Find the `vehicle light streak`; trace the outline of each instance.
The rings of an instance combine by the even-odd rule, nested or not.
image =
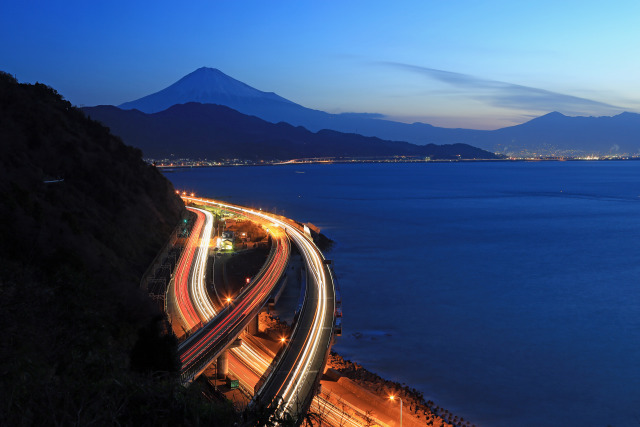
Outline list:
[[[231,338],[231,331],[237,330],[246,319],[258,314],[258,310],[264,303],[279,280],[282,273],[286,267],[290,251],[287,236],[283,231],[276,228],[270,231],[273,238],[275,248],[264,268],[236,299],[235,303],[228,306],[221,312],[220,319],[215,324],[201,334],[195,339],[189,339],[180,346],[180,359],[184,370],[193,366],[208,349],[220,342]],[[202,283],[194,285],[194,298],[199,300],[196,304],[203,319],[211,319],[216,313],[206,293],[203,280]],[[194,277],[196,283],[200,281],[201,275]],[[202,257],[202,265],[206,264],[206,256]]]
[[[305,255],[305,259],[311,260],[310,265],[312,274],[314,275],[319,297],[315,311],[313,323],[311,329],[308,333],[303,352],[294,370],[293,375],[294,380],[289,382],[282,393],[283,400],[284,402],[280,409],[280,415],[292,410],[292,403],[297,397],[296,391],[306,379],[306,375],[310,370],[310,366],[315,357],[315,354],[318,350],[318,342],[320,338],[322,325],[324,325],[326,313],[326,297],[324,297],[326,291],[325,286],[326,280],[323,263],[317,252],[313,250],[312,244],[300,233],[294,230],[291,234],[300,247],[304,248]]]
[[[205,216],[205,223],[202,231],[202,235],[191,280],[192,287],[190,285],[192,300],[198,312],[201,321],[205,323],[211,320],[216,314],[215,310],[206,290],[205,279],[205,272],[210,239],[213,229],[213,216],[211,212],[195,208],[191,208],[195,211],[200,212]]]
[[[179,261],[174,278],[175,297],[177,302],[178,310],[187,328],[191,329],[200,324],[200,319],[195,310],[189,295],[189,277],[197,242],[206,216],[203,213],[191,208],[187,208],[191,211],[196,213],[197,217]]]
[[[293,414],[293,404],[305,384],[307,387],[303,394],[312,392],[311,388],[323,366],[324,357],[330,346],[332,332],[327,333],[326,329],[333,329],[334,295],[333,282],[327,278],[323,257],[312,242],[294,225],[262,212],[210,200],[182,197],[186,200],[207,204],[242,213],[248,215],[257,216],[269,221],[275,226],[283,228],[300,249],[304,256],[308,272],[310,273],[317,297],[311,298],[318,303],[313,307],[312,320],[307,330],[298,332],[299,321],[295,326],[292,337],[298,333],[306,333],[301,348],[295,356],[294,362],[287,373],[286,378],[280,385],[274,397],[281,398],[279,406],[277,410],[280,415],[289,412]]]
[[[287,263],[278,262],[270,264],[264,276],[264,280],[259,281],[256,286],[251,287],[249,290],[239,302],[225,309],[228,313],[219,323],[196,342],[183,351],[180,357],[183,365],[188,364],[196,360],[208,346],[226,331],[232,328],[242,321],[245,317],[251,314],[269,295],[273,287],[279,279],[280,275]],[[284,256],[284,245],[279,244],[277,252],[279,259],[288,258],[288,250],[286,251],[287,257]]]
[[[189,278],[188,294],[193,304],[190,308],[183,298],[185,296],[184,287],[180,286],[180,310],[190,314],[193,327],[193,306],[194,304],[200,320],[205,323],[216,317],[216,311],[206,291],[205,280],[205,271],[209,245],[213,224],[213,216],[209,211],[193,208],[188,208],[196,213],[198,217],[187,246],[191,250],[195,251],[195,242],[202,228],[201,239],[192,273]],[[320,296],[326,292],[326,275],[323,266],[323,259],[312,243],[292,225],[286,222],[259,212],[228,205],[227,207],[251,217],[267,220],[270,228],[280,227],[288,231],[303,253]],[[303,350],[298,356],[296,364],[289,374],[294,379],[285,383],[284,402],[279,409],[281,414],[292,409],[293,399],[297,397],[297,391],[305,380],[319,343],[320,335],[309,329]],[[255,343],[251,342],[251,337],[246,337],[240,347],[230,349],[234,356],[258,377],[269,369],[271,354],[267,354]],[[322,396],[315,396],[312,405],[319,413],[321,409],[323,418],[335,425],[360,425],[349,414]],[[280,240],[276,241],[277,248],[275,256],[269,259],[265,265],[277,264],[284,270],[288,261],[288,244],[286,256],[282,257],[281,250],[284,233],[266,228],[269,232]],[[319,298],[321,304],[315,308],[313,328],[317,330],[317,325],[321,325],[325,322],[326,298]],[[181,256],[180,280],[182,279],[193,257],[193,253]],[[212,346],[211,337],[219,338],[225,333],[218,328],[207,335],[207,339],[198,341]],[[268,281],[272,277],[271,268],[267,269],[260,279]],[[250,304],[241,303],[235,309],[255,307]],[[223,204],[200,200],[198,201],[220,206]],[[201,215],[205,215],[203,228]],[[224,323],[229,327],[235,323]],[[248,293],[245,298],[256,294]],[[356,408],[352,408],[357,414]]]

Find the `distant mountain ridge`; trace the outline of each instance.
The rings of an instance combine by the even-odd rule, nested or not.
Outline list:
[[[218,160],[229,159],[266,160],[285,160],[315,157],[376,157],[409,156],[430,157],[434,159],[496,159],[495,154],[464,144],[440,145],[418,145],[397,141],[387,141],[374,137],[343,133],[331,130],[324,130],[314,133],[300,126],[296,127],[284,122],[274,124],[253,116],[248,116],[228,107],[212,104],[188,103],[175,105],[160,112],[149,114],[136,110],[124,110],[111,106],[87,107],[83,109],[86,114],[108,126],[128,144],[141,149],[147,158],[184,158]]]
[[[557,112],[553,112],[516,126],[491,131],[491,138],[484,137],[484,145],[491,142],[496,146],[501,145],[503,151],[513,149],[530,147],[534,148],[549,147],[559,150],[576,150],[604,154],[616,154],[620,153],[635,154],[640,153],[640,114],[626,112],[613,116],[589,117],[570,117]]]
[[[202,67],[165,89],[137,100],[121,104],[121,109],[135,109],[148,113],[160,112],[173,105],[194,102],[224,105],[248,115],[253,115],[272,123],[285,122],[295,126],[303,126],[313,132],[325,129],[376,137],[387,140],[406,141],[416,144],[443,144],[466,143],[489,151],[507,154],[537,153],[544,154],[585,154],[589,153],[608,154],[624,153],[631,154],[640,153],[640,114],[624,113],[611,117],[568,117],[556,112],[541,116],[523,124],[491,131],[479,130],[442,128],[422,123],[408,124],[386,120],[375,114],[355,113],[332,114],[304,107],[270,92],[262,92],[232,78],[217,69]]]

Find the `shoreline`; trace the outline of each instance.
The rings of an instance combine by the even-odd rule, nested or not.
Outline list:
[[[409,413],[419,420],[424,421],[425,425],[432,425],[436,427],[477,427],[472,422],[456,415],[446,409],[441,407],[431,400],[425,400],[423,393],[416,389],[406,385],[385,379],[379,375],[370,371],[359,364],[344,358],[332,350],[327,363],[325,376],[330,377],[334,375],[331,370],[348,379],[369,392],[386,400],[392,395],[402,397],[405,413]]]
[[[425,399],[423,392],[409,386],[394,381],[388,380],[362,366],[356,362],[346,359],[331,349],[321,382],[321,389],[325,389],[329,383],[337,383],[357,395],[374,395],[380,404],[388,403],[390,395],[399,396],[403,401],[403,411],[406,425],[413,425],[417,424],[438,427],[477,427],[477,425],[440,406],[433,401]],[[268,313],[261,313],[261,323],[265,334],[270,337],[275,337],[281,335],[283,330],[290,331],[290,324]],[[346,396],[335,395],[339,401],[344,401]],[[372,419],[380,415],[375,411],[370,414]],[[366,408],[360,408],[363,413],[367,413]],[[385,411],[381,409],[379,411],[383,416]],[[333,389],[329,390],[329,394],[334,393]],[[354,404],[350,405],[358,407]]]
[[[154,159],[146,159],[148,163],[153,165],[162,172],[168,173],[196,168],[248,167],[284,166],[291,165],[332,164],[359,164],[382,163],[400,163],[404,164],[415,163],[480,163],[511,162],[515,163],[522,162],[591,162],[614,161],[639,161],[640,157],[636,156],[608,157],[602,156],[584,158],[576,157],[546,157],[538,158],[534,157],[491,159],[432,159],[428,160],[420,159],[372,159],[368,160],[364,159],[355,160],[357,159],[308,160],[277,162],[225,163],[209,161],[205,160],[201,161],[194,161],[186,159],[180,164],[154,164]]]
[[[333,399],[339,402],[349,403],[352,409],[357,408],[366,418],[370,415],[372,420],[376,418],[384,425],[393,426],[397,415],[397,404],[394,408],[389,399],[390,394],[402,398],[406,426],[429,425],[437,427],[477,427],[472,423],[429,400],[425,400],[423,392],[398,382],[390,381],[354,362],[344,358],[333,350],[329,354],[321,382],[321,392],[326,393],[324,389],[333,390]],[[288,321],[278,316],[284,314],[276,311],[276,313],[264,312],[260,314],[259,330],[276,342],[278,337],[283,335],[283,331],[287,331],[284,335],[290,335],[291,326]],[[330,253],[335,242],[324,234],[315,226],[309,224],[314,241],[324,254]],[[235,268],[225,279],[226,286],[233,284],[241,284],[247,267],[261,265],[256,259],[249,263],[245,260],[240,263],[243,268]],[[299,290],[297,285],[289,288],[295,298],[284,296],[280,302],[286,305],[297,302]],[[298,259],[292,267],[293,278],[298,276],[300,266],[295,266],[302,261]],[[231,280],[232,275],[235,279]]]

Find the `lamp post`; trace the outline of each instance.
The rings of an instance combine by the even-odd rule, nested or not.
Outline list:
[[[400,427],[402,427],[402,414],[403,402],[402,400],[399,396],[396,398],[400,400]],[[392,395],[388,397],[390,398],[389,399],[393,401],[395,400],[396,396]]]

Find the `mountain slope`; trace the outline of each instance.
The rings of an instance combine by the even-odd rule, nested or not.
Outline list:
[[[296,106],[294,103],[273,93],[262,92],[226,75],[217,69],[202,67],[189,74],[170,86],[160,91],[137,100],[121,104],[119,108],[127,110],[136,109],[146,113],[153,113],[165,110],[173,105],[194,102],[226,105],[232,108],[250,107],[255,108],[262,106],[266,107],[275,105],[279,107]]]
[[[630,113],[623,113],[610,117],[569,117],[557,112],[553,112],[516,126],[496,130],[491,132],[491,139],[487,138],[485,144],[492,143],[496,149],[499,144],[507,149],[519,147],[533,149],[547,147],[556,150],[575,150],[607,154],[627,153],[632,154],[640,153],[640,114]]]
[[[91,120],[47,86],[20,84],[7,74],[0,72],[0,255],[0,323],[3,327],[0,343],[0,394],[3,398],[0,413],[1,425],[192,425],[217,424],[213,416],[203,416],[199,390],[186,391],[169,371],[177,369],[176,342],[169,335],[160,336],[163,324],[155,306],[138,288],[140,277],[166,241],[182,215],[185,206],[162,174],[142,160],[139,150],[126,146],[98,122]],[[147,358],[137,365],[143,372],[133,372],[132,348],[151,350],[166,363],[158,364]]]
[[[273,124],[253,116],[247,116],[227,107],[211,104],[188,103],[176,105],[160,113],[146,114],[136,110],[129,111],[110,106],[89,107],[83,110],[91,117],[100,120],[128,143],[142,149],[146,157],[156,158],[179,157],[219,159],[284,160],[313,157],[373,157],[401,155],[450,159],[463,158],[496,158],[494,154],[467,145],[441,146],[429,145],[423,146],[395,141],[385,141],[377,138],[326,130],[313,133],[302,127],[295,127],[286,123]]]

